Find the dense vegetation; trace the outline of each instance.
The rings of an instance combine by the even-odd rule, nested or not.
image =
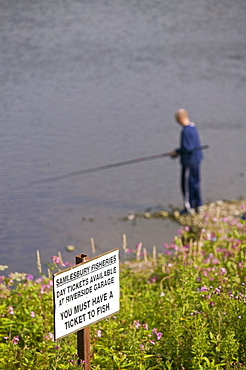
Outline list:
[[[91,326],[91,369],[121,369],[165,369],[186,370],[195,369],[246,369],[246,223],[240,217],[217,219],[204,215],[204,227],[198,235],[193,235],[188,227],[184,227],[169,245],[164,246],[163,253],[157,256],[141,257],[139,245],[125,251],[132,263],[124,263],[121,267],[120,283],[121,287],[121,310],[117,315]],[[0,313],[1,317],[0,328],[0,369],[49,369],[81,369],[83,364],[79,365],[76,353],[76,334],[71,335],[57,342],[53,341],[52,279],[43,275],[36,279],[27,274],[12,273],[7,276],[0,276]],[[63,264],[60,257],[54,256],[50,268],[58,270]],[[137,259],[132,258],[135,252]]]

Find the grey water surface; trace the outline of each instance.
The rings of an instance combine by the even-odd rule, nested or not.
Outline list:
[[[36,250],[40,250],[42,262],[51,262],[51,256],[61,251],[65,260],[73,261],[74,255],[67,253],[65,247],[70,244],[76,247],[75,253],[91,253],[90,238],[95,237],[97,255],[121,246],[123,233],[127,235],[128,248],[132,248],[140,241],[150,253],[154,244],[162,252],[164,243],[171,241],[179,226],[169,221],[141,220],[136,223],[120,221],[129,211],[139,212],[162,205],[164,209],[170,204],[182,208],[182,200],[179,188],[179,161],[165,158],[81,176],[76,176],[53,182],[38,182],[45,179],[89,168],[170,151],[178,146],[180,129],[174,120],[174,112],[181,107],[186,108],[199,129],[202,143],[209,145],[202,167],[202,189],[204,201],[245,197],[246,179],[246,131],[245,112],[246,90],[246,0],[68,0],[0,0],[0,136],[1,140],[0,227],[1,264],[9,265],[7,272],[14,271],[36,273]]]

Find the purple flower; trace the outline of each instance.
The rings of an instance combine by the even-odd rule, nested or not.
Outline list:
[[[144,351],[142,350],[144,350],[144,345],[142,343],[140,346],[140,350]]]
[[[160,340],[163,334],[164,333],[159,332],[155,335],[157,336],[157,340]]]
[[[10,306],[8,308],[8,313],[12,315],[14,314],[13,308],[14,307]]]
[[[158,329],[154,328],[153,327],[152,334],[157,334],[157,330]]]
[[[27,274],[26,277],[27,280],[33,280],[33,276],[31,274]]]
[[[140,320],[134,320],[133,325],[134,323],[134,326],[138,329],[141,325],[139,321]]]
[[[100,337],[102,336],[100,328],[97,332],[97,336]]]
[[[201,287],[200,291],[203,292],[203,291],[207,291],[209,289],[205,286]]]
[[[54,264],[60,264],[61,262],[60,258],[58,257],[60,256],[53,256],[51,257]]]
[[[154,345],[157,344],[152,340],[149,342]]]
[[[19,340],[19,336],[15,336],[12,340],[13,344],[18,344]]]
[[[148,324],[146,323],[147,324],[143,324],[143,328],[147,330],[148,330]]]
[[[43,281],[44,277],[40,277],[36,279],[35,282],[39,284]]]
[[[152,277],[151,278],[151,279],[147,281],[148,284],[155,283],[156,283],[156,277],[154,276]]]
[[[54,335],[51,333],[49,333],[43,337],[47,340],[55,341],[54,340]]]

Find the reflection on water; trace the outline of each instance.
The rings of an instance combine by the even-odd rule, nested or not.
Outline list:
[[[246,132],[243,108],[245,104],[245,25],[246,1],[183,0],[178,2],[145,0],[117,1],[47,1],[16,0],[1,3],[0,21],[1,145],[0,221],[1,235],[1,263],[10,265],[10,270],[29,271],[35,268],[36,249],[40,250],[44,262],[59,250],[72,259],[65,251],[66,244],[76,244],[77,251],[88,253],[90,249],[90,238],[94,236],[100,253],[121,246],[123,233],[127,234],[130,245],[142,241],[150,250],[154,244],[161,251],[165,242],[170,240],[178,225],[156,221],[141,222],[134,227],[118,220],[131,210],[140,211],[162,204],[164,208],[169,204],[183,206],[179,188],[179,163],[167,158],[54,182],[31,185],[32,182],[89,168],[169,151],[178,145],[179,127],[174,123],[173,114],[181,106],[187,108],[191,117],[197,124],[203,144],[209,144],[202,168],[204,201],[235,198],[245,195],[245,146]],[[95,222],[83,222],[83,218],[91,218]]]

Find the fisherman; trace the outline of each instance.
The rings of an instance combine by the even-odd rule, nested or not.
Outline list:
[[[200,186],[200,166],[203,155],[201,149],[197,149],[201,146],[198,132],[194,123],[189,120],[188,112],[184,109],[179,109],[175,115],[176,120],[182,127],[180,145],[180,147],[170,152],[169,155],[172,158],[180,157],[181,169],[181,187],[184,203],[184,208],[179,214],[192,214],[201,210],[202,202]]]

